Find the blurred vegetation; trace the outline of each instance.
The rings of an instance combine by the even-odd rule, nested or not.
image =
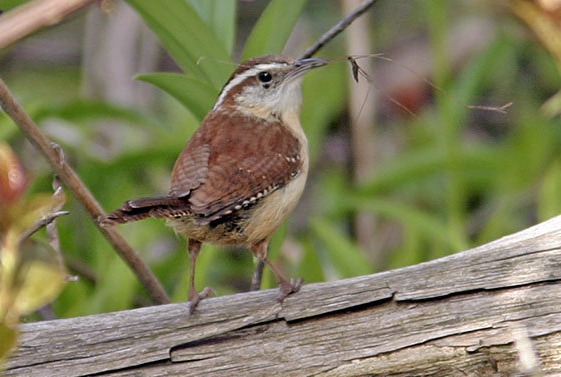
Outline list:
[[[49,244],[35,241],[29,239],[30,229],[39,229],[35,225],[40,219],[57,210],[64,204],[64,193],[61,189],[53,196],[46,194],[34,194],[23,198],[28,182],[24,171],[13,151],[6,143],[0,141],[0,241],[0,331],[0,374],[2,370],[3,363],[16,343],[17,335],[17,327],[20,317],[34,312],[48,304],[57,297],[64,285],[66,278],[65,270],[54,250]]]
[[[303,123],[310,143],[312,167],[305,195],[289,222],[275,236],[270,251],[272,259],[283,266],[291,276],[301,276],[311,282],[355,276],[426,261],[485,243],[561,213],[561,124],[558,105],[550,100],[561,88],[561,64],[516,16],[506,2],[489,7],[470,1],[423,0],[417,1],[378,2],[370,13],[374,53],[381,52],[407,64],[400,56],[414,56],[410,67],[446,91],[438,92],[394,63],[376,60],[376,72],[395,72],[405,78],[400,85],[392,84],[393,75],[374,75],[378,87],[377,123],[372,135],[383,154],[374,175],[353,186],[347,103],[350,70],[344,59],[309,74],[304,83]],[[139,88],[158,87],[154,100],[149,105],[84,94],[84,82],[92,79],[83,68],[87,48],[87,17],[102,10],[95,7],[70,21],[19,43],[0,56],[0,74],[39,125],[64,148],[68,160],[107,210],[116,209],[124,200],[167,192],[173,162],[212,104],[239,59],[266,53],[287,53],[295,57],[342,17],[338,1],[273,0],[246,3],[226,0],[166,0],[166,7],[152,0],[127,1],[156,35],[167,54],[159,50],[156,69],[138,72]],[[52,307],[57,315],[66,317],[125,309],[148,303],[144,291],[127,267],[98,232],[82,208],[70,196],[65,209],[72,213],[58,221],[62,248],[72,272],[82,278],[67,285]],[[152,219],[119,227],[127,239],[142,254],[175,301],[186,301],[188,285],[188,257],[184,240],[176,237],[161,221]],[[205,246],[197,263],[197,287],[212,286],[220,295],[248,290],[254,263],[250,251]],[[50,191],[52,173],[5,114],[0,114],[0,138],[9,142],[33,177],[30,193]],[[385,258],[382,264],[374,265],[370,253],[355,241],[352,224],[356,211],[368,211],[376,216],[376,230]],[[318,56],[332,59],[345,55],[343,40],[340,36],[322,50]],[[461,104],[498,105],[514,102],[507,115],[468,109]],[[58,54],[56,47],[46,52],[36,48],[43,41],[61,38],[66,44]],[[411,115],[390,104],[388,94],[403,103],[416,114]],[[101,18],[118,18],[122,4],[115,0],[115,9]],[[264,287],[275,287],[273,276],[266,273]],[[475,45],[467,43],[464,34],[480,36]],[[560,25],[559,13],[543,12]],[[11,0],[1,6],[6,9],[24,2]],[[548,101],[548,112],[541,108]]]

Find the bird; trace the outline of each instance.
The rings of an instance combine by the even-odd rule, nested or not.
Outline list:
[[[288,295],[299,291],[304,279],[288,279],[267,257],[268,244],[271,237],[294,209],[305,187],[309,165],[308,142],[300,121],[302,98],[301,82],[306,72],[328,64],[327,60],[319,58],[296,59],[285,55],[264,55],[249,59],[238,66],[223,87],[215,103],[176,160],[171,176],[170,190],[167,195],[129,200],[102,219],[101,226],[111,226],[127,223],[151,217],[167,219],[167,225],[188,239],[187,248],[190,258],[190,285],[188,293],[191,315],[201,300],[215,292],[207,287],[200,292],[195,289],[195,265],[203,243],[249,247],[255,256],[272,270],[279,284],[278,300],[282,302]]]

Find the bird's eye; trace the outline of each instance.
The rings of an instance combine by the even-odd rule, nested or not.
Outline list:
[[[266,82],[270,82],[272,80],[272,76],[269,72],[265,71],[261,71],[263,72],[259,72],[258,77],[260,81],[266,83]]]

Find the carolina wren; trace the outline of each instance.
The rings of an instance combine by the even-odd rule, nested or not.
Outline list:
[[[239,65],[223,88],[213,108],[207,115],[178,158],[173,169],[169,195],[136,199],[125,202],[121,208],[111,213],[102,221],[102,225],[115,225],[151,217],[167,219],[167,225],[188,238],[188,250],[191,261],[189,298],[191,314],[202,297],[206,297],[211,290],[207,287],[200,293],[194,288],[195,263],[203,243],[246,246],[273,271],[280,285],[279,301],[299,289],[303,279],[289,281],[267,258],[268,240],[295,207],[304,189],[308,171],[308,157],[307,140],[299,120],[302,99],[301,83],[304,73],[327,64],[326,60],[315,58],[299,60],[280,55],[266,55],[251,59]]]

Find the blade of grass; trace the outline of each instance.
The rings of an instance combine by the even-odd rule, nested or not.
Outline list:
[[[304,101],[302,109],[301,121],[308,137],[309,143],[310,157],[312,162],[316,160],[320,151],[320,148],[327,133],[327,129],[331,126],[331,120],[340,114],[345,106],[347,97],[346,72],[347,67],[342,64],[327,66],[323,72],[310,72],[306,77],[303,86],[303,95]],[[325,77],[329,77],[328,81]],[[320,93],[323,95],[316,95]]]
[[[252,57],[265,54],[282,53],[285,45],[295,25],[303,10],[307,0],[272,0],[262,14],[248,37],[242,56],[242,62]]]
[[[322,268],[322,264],[318,254],[309,237],[304,238],[301,243],[303,251],[303,255],[302,259],[298,265],[298,270],[295,276],[304,278],[306,283],[319,282],[325,281],[325,275]]]
[[[446,244],[455,252],[463,250],[468,248],[467,243],[462,243],[448,233],[446,224],[438,220],[435,216],[428,213],[404,204],[401,202],[387,198],[381,199],[369,197],[358,197],[348,197],[343,201],[343,205],[352,210],[370,211],[379,216],[395,220],[407,227],[414,228],[428,237],[434,239],[442,241]]]
[[[310,222],[313,235],[319,240],[325,249],[332,264],[339,274],[341,278],[346,278],[356,276],[365,275],[373,272],[371,264],[364,256],[356,243],[338,229],[332,224],[325,220],[316,218]]]
[[[151,0],[128,0],[154,32],[168,51],[180,66],[184,70],[203,80],[210,82],[217,89],[221,88],[232,70],[231,59],[223,45],[216,37],[208,24],[204,22],[197,12],[185,0],[166,0],[165,5]],[[199,61],[202,56],[205,60]]]
[[[539,221],[544,221],[560,213],[561,213],[561,160],[558,160],[553,163],[543,178],[537,199],[537,212]]]
[[[204,118],[215,102],[218,92],[216,89],[204,81],[197,78],[182,74],[174,73],[152,73],[136,76],[136,79],[147,82],[160,88],[172,96],[182,104],[200,121]]]
[[[373,195],[395,190],[406,185],[413,184],[419,181],[441,173],[446,167],[446,154],[444,151],[429,146],[429,147],[417,149],[403,155],[397,160],[389,162],[383,166],[371,181],[360,186],[356,190],[356,195]],[[489,146],[479,145],[473,145],[468,148],[459,150],[458,164],[457,168],[464,173],[468,173],[472,170],[477,170],[483,176],[490,177],[498,171],[499,167],[501,151]]]
[[[231,55],[235,39],[236,23],[235,25],[237,2],[235,1],[213,0],[189,0],[189,3],[196,9],[199,14],[213,30],[215,35],[222,43],[227,52]]]
[[[59,106],[55,105],[43,106],[31,112],[33,118],[38,122],[54,117],[70,121],[78,121],[104,118],[109,119],[125,121],[133,124],[146,125],[153,129],[159,129],[162,125],[154,118],[148,114],[143,113],[138,110],[109,103],[84,101],[81,100],[63,104]]]

